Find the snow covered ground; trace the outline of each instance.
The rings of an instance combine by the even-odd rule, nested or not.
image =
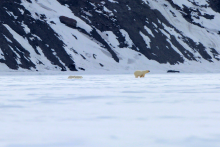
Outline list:
[[[83,79],[67,79],[68,75],[6,75],[2,74],[0,77],[0,147],[90,147],[220,147],[220,74],[160,74],[155,74],[149,73],[145,78],[137,79],[131,74],[91,75],[83,75]]]

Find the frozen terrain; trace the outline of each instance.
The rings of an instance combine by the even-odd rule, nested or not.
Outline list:
[[[84,74],[82,79],[67,80],[68,75],[0,75],[0,146],[3,147],[219,147],[220,145],[220,85],[220,74],[154,74],[150,73],[144,78],[135,79],[132,74],[88,75]]]

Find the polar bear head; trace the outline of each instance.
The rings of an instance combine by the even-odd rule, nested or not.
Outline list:
[[[144,74],[151,72],[148,70],[146,70],[142,72],[146,73]]]

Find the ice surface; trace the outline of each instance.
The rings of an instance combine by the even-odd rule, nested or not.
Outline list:
[[[135,79],[133,74],[105,74],[101,75],[95,74],[82,74],[83,79],[67,79],[69,75],[42,75],[2,74],[1,72],[0,82],[0,147],[6,147],[95,147],[181,147],[215,147],[220,146],[220,111],[219,107],[220,103],[220,74],[154,74],[150,73],[144,78]]]

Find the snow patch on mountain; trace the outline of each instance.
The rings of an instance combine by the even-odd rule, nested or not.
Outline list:
[[[34,52],[34,50],[26,38],[24,38],[18,34],[11,28],[7,25],[4,25],[10,32],[13,36],[15,40],[17,40],[26,50],[27,48],[30,53],[30,58],[27,60],[31,60],[34,63],[36,63],[37,69],[41,69],[42,68],[42,64],[38,64],[40,60],[42,62],[43,60],[43,64],[47,65],[47,69],[55,70],[56,69],[55,66],[50,63],[45,57],[41,56],[42,54],[43,56],[42,50],[41,52],[39,48],[38,46],[38,51],[42,53],[41,54],[41,55],[36,54],[36,52]],[[19,60],[20,56],[16,53],[17,52],[12,49],[14,48],[11,48],[15,54],[16,54],[18,59],[17,60],[18,64],[21,64]],[[21,70],[23,69],[19,69],[17,70]]]

